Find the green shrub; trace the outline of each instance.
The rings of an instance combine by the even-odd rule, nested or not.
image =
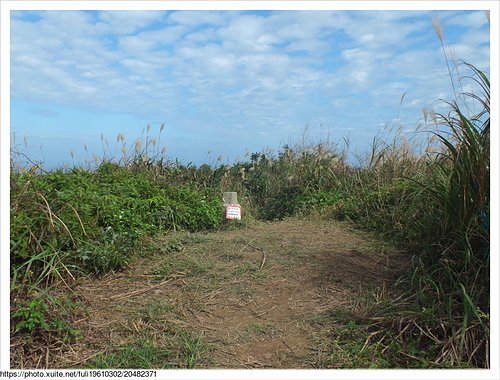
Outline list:
[[[28,334],[29,339],[33,339],[37,334],[43,333],[52,334],[65,341],[69,341],[79,336],[79,330],[72,327],[69,323],[58,318],[53,318],[49,311],[49,304],[39,299],[34,298],[23,302],[12,315],[13,321],[15,324],[14,332],[23,332]]]
[[[185,186],[172,186],[158,181],[144,172],[138,172],[106,162],[93,172],[76,169],[69,172],[58,171],[33,175],[13,173],[11,180],[11,255],[12,269],[16,279],[28,279],[27,273],[34,277],[66,272],[60,266],[72,267],[98,273],[119,269],[126,265],[142,236],[155,234],[167,229],[185,229],[191,231],[207,230],[219,227],[222,222],[222,207],[220,196],[214,191],[200,192]]]
[[[17,321],[15,324],[15,332],[24,331],[33,334],[36,329],[49,330],[49,325],[46,320],[46,315],[48,311],[48,305],[41,301],[36,299],[32,299],[29,303],[28,301],[19,306],[16,312],[13,313],[12,317]]]

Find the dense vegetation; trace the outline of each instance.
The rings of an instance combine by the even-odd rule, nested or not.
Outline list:
[[[372,311],[372,315],[352,316],[368,334],[367,345],[374,332],[405,347],[411,343],[414,356],[421,357],[421,366],[489,366],[489,81],[486,75],[468,66],[481,93],[463,94],[448,104],[449,114],[433,116],[436,128],[422,146],[415,146],[421,131],[408,138],[397,129],[389,143],[377,137],[367,158],[354,165],[349,160],[348,144],[341,150],[331,142],[303,142],[294,146],[285,146],[275,154],[269,151],[254,153],[245,161],[229,165],[223,164],[195,166],[166,161],[147,136],[144,145],[135,143],[135,151],[127,155],[123,136],[118,136],[124,155],[121,159],[101,158],[96,169],[77,168],[47,172],[35,164],[28,171],[12,163],[11,180],[11,254],[12,332],[25,334],[30,339],[55,336],[71,339],[78,333],[71,326],[69,317],[57,310],[60,305],[44,291],[53,284],[62,282],[68,286],[81,273],[101,274],[123,268],[136,254],[147,255],[149,239],[165,231],[180,229],[195,231],[223,228],[221,191],[237,191],[248,221],[255,219],[273,220],[296,215],[316,213],[324,217],[348,220],[360,228],[375,231],[407,251],[412,263],[406,274],[394,285],[407,289],[405,297]],[[395,357],[387,366],[399,365]],[[472,115],[469,109],[480,109]]]

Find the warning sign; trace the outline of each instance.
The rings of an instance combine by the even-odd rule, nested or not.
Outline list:
[[[231,204],[225,206],[225,218],[228,220],[241,220],[241,206],[237,204]]]

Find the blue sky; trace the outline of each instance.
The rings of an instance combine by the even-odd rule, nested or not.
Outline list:
[[[150,149],[158,152],[164,147],[168,158],[198,164],[204,161],[214,162],[221,154],[226,162],[243,159],[246,151],[255,152],[300,140],[306,127],[311,138],[350,139],[352,148],[362,152],[383,125],[403,125],[409,132],[422,122],[423,112],[442,106],[438,99],[452,100],[452,89],[440,43],[431,23],[436,16],[441,22],[448,55],[471,63],[489,73],[490,45],[489,23],[484,11],[452,11],[12,11],[11,16],[11,136],[17,148],[50,167],[91,159],[93,154],[103,156],[103,139],[107,141],[106,154],[121,155],[117,134],[123,134],[130,151],[135,140],[146,133],[145,128],[150,123],[149,136],[157,139],[160,124],[165,123],[159,145]]]

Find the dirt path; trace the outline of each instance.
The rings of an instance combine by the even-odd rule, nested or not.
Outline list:
[[[117,274],[110,274],[99,280],[87,279],[76,288],[87,306],[87,316],[78,322],[83,337],[68,352],[54,357],[51,367],[105,366],[109,367],[132,366],[219,368],[309,368],[318,366],[323,341],[328,340],[335,323],[316,323],[334,309],[352,307],[354,301],[369,289],[380,286],[397,271],[401,259],[399,255],[379,242],[336,222],[288,220],[280,222],[261,224],[243,229],[204,234],[174,233],[158,242],[158,252],[135,262],[129,269]],[[149,360],[141,362],[138,357]]]

